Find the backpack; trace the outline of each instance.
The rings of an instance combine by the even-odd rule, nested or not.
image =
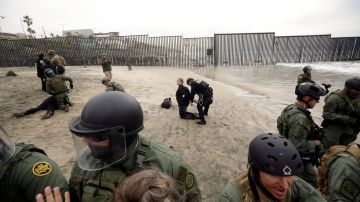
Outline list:
[[[166,108],[169,109],[171,107],[172,103],[171,98],[165,98],[161,105],[162,108]]]
[[[206,81],[201,81],[199,84],[205,89],[204,92],[204,96],[208,97],[212,97],[213,95],[213,90]]]

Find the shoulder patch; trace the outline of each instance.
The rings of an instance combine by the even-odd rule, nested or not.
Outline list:
[[[44,176],[49,174],[50,172],[51,174],[52,169],[51,165],[47,162],[39,162],[35,163],[32,169],[33,174],[37,176]]]
[[[355,198],[359,193],[359,187],[352,181],[348,179],[347,179],[342,183],[340,191],[342,195],[349,199],[353,201]]]
[[[193,187],[194,183],[194,175],[191,173],[187,173],[185,180],[185,185],[187,189],[191,189]]]

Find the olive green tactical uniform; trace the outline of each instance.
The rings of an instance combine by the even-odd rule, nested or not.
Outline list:
[[[227,184],[225,188],[217,199],[216,202],[250,202],[255,201],[251,190],[247,175],[247,172],[243,172],[232,182]],[[321,195],[318,191],[317,191],[310,185],[301,179],[295,176],[293,183],[286,196],[285,202],[291,202],[295,201],[300,202],[319,202],[326,201]],[[258,193],[261,202],[272,202],[274,201],[264,194],[258,186],[257,189]]]
[[[108,56],[104,56],[102,57],[101,58],[101,63],[103,71],[106,77],[111,78],[112,78],[112,66],[111,68],[112,61]]]
[[[298,77],[298,84],[307,82],[314,83],[315,83],[311,78],[311,74],[305,75],[307,74],[300,74]]]
[[[105,91],[118,91],[125,92],[124,88],[121,84],[114,82],[110,82],[112,81],[108,82],[107,83],[107,87]]]
[[[38,193],[42,193],[46,186],[56,187],[60,187],[62,194],[68,190],[68,185],[66,180],[57,164],[52,160],[47,157],[43,151],[31,145],[23,144],[17,144],[14,155],[8,160],[6,164],[0,167],[0,193],[1,197],[0,201],[5,202],[20,202],[35,201],[35,198]]]
[[[348,147],[340,145],[335,145],[330,148],[322,157],[322,163],[319,169],[319,183],[321,190],[323,194],[327,195],[328,201],[343,201],[345,202],[360,201],[360,149],[358,145],[349,145]]]
[[[360,126],[356,126],[357,119],[351,115],[357,112],[360,113],[360,99],[351,99],[346,93],[345,89],[341,90],[338,90],[329,94],[325,99],[325,104],[323,108],[323,116],[324,120],[322,124],[325,133],[323,140],[324,149],[328,149],[333,145],[347,145],[351,143],[356,140],[358,132],[353,129]]]
[[[78,167],[77,163],[75,163],[70,180],[70,187],[72,202],[81,201],[93,201],[100,202],[113,200],[113,191],[115,187],[129,175],[136,171],[138,169],[143,167],[157,169],[173,177],[177,181],[178,185],[182,187],[187,191],[188,195],[195,199],[195,201],[200,201],[201,197],[197,182],[193,174],[190,166],[184,161],[172,150],[169,147],[159,143],[149,141],[143,138],[139,138],[139,144],[138,148],[134,142],[129,148],[125,160],[110,167],[96,171],[87,171]]]
[[[316,146],[314,140],[311,139],[313,134],[316,132],[316,127],[311,119],[310,112],[306,109],[298,106],[294,104],[291,104],[284,109],[280,115],[277,120],[277,126],[280,134],[285,137],[292,142],[299,152],[302,157],[304,166],[304,171],[299,177],[303,179],[315,187],[317,183],[317,175],[314,168],[312,163],[310,161],[315,155],[317,151]]]
[[[57,104],[60,109],[64,107],[66,103],[69,103],[68,93],[68,89],[65,82],[68,81],[69,81],[71,86],[72,86],[73,82],[71,78],[63,75],[54,75],[56,76],[47,79],[46,86],[46,90],[49,94],[54,96],[56,100]]]

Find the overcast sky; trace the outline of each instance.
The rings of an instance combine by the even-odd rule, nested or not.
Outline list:
[[[0,16],[4,16],[4,19],[0,18],[0,26],[3,32],[22,33],[23,31],[20,19],[28,14],[34,21],[33,29],[37,32],[38,37],[43,34],[42,25],[47,35],[52,33],[61,35],[62,29],[68,30],[79,29],[92,29],[96,32],[108,32],[115,31],[123,35],[147,34],[151,36],[180,35],[187,37],[200,37],[211,36],[215,33],[275,32],[276,36],[292,35],[330,34],[334,37],[351,36],[360,36],[360,0],[61,0],[57,1],[43,0],[0,0]]]

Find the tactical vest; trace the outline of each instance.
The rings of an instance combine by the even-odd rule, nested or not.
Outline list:
[[[112,168],[104,170],[96,171],[95,177],[91,179],[86,180],[82,179],[73,179],[77,181],[76,190],[82,190],[81,197],[82,201],[92,202],[105,202],[109,201],[109,202],[113,201],[114,196],[113,192],[118,184],[122,182],[127,176],[135,172],[135,171],[144,168],[150,165],[144,165],[143,161],[149,148],[150,144],[148,140],[143,139],[140,143],[138,150],[136,152],[136,162],[133,170],[124,171],[120,168]]]
[[[49,79],[50,84],[52,88],[52,93],[53,95],[60,94],[66,92],[68,91],[66,90],[68,90],[64,80],[63,80],[61,75],[55,75],[54,77],[50,78]]]
[[[240,175],[235,178],[235,181],[238,186],[243,192],[242,198],[244,202],[254,202],[255,200],[249,183],[248,178],[248,172],[242,172]],[[257,189],[259,196],[259,201],[264,202],[273,202],[273,200],[268,197],[258,188]],[[286,200],[284,201],[291,201],[291,189],[289,189],[287,194],[286,196]]]
[[[11,172],[16,164],[18,162],[25,159],[29,154],[29,152],[37,152],[46,155],[46,153],[42,150],[38,148],[31,144],[30,144],[18,143],[20,144],[16,144],[16,150],[12,157],[8,160],[6,164],[0,167],[0,189],[1,201],[26,201],[25,197],[21,195],[22,193],[16,192],[14,191],[18,189],[14,186],[12,184],[9,180],[10,180]]]
[[[318,168],[318,190],[324,195],[328,195],[329,193],[328,180],[329,176],[328,161],[334,156],[340,153],[345,152],[346,152],[352,155],[358,162],[360,165],[360,148],[355,144],[351,144],[347,146],[341,145],[335,145],[330,147],[327,151],[321,158],[321,164]]]
[[[278,118],[277,121],[277,127],[279,131],[279,133],[285,137],[286,138],[288,138],[289,127],[288,120],[293,116],[300,113],[306,113],[302,111],[304,110],[300,108],[295,105],[289,105],[288,108],[287,106]],[[286,113],[289,111],[290,111],[290,113]]]

